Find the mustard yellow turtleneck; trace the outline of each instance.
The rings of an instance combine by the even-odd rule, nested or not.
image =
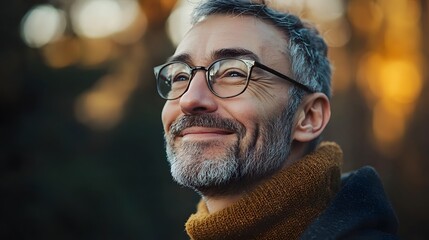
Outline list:
[[[243,239],[267,239],[271,240],[280,239],[298,239],[307,227],[327,206],[340,187],[340,165],[342,161],[342,151],[336,143],[324,142],[319,146],[317,150],[288,167],[280,171],[254,189],[232,205],[211,215],[202,199],[198,205],[196,213],[191,215],[186,224],[186,230],[191,239],[213,240],[226,239],[236,240]]]

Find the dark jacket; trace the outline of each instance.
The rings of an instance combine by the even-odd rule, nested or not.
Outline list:
[[[356,171],[349,173],[343,174],[342,179],[341,188],[331,203],[325,211],[310,224],[300,239],[306,240],[311,239],[393,239],[398,239],[396,233],[398,225],[397,218],[385,193],[381,182],[377,174],[373,168],[369,167],[364,167]]]

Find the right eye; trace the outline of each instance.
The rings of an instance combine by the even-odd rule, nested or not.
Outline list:
[[[189,79],[189,74],[183,73],[178,73],[180,74],[176,74],[172,80],[173,83],[176,82],[188,81]]]

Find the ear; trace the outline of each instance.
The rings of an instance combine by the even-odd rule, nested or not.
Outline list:
[[[308,142],[318,137],[322,133],[330,119],[331,112],[330,108],[330,104],[329,100],[325,94],[321,93],[315,93],[305,96],[297,112],[296,118],[296,122],[293,134],[293,140],[301,142]]]

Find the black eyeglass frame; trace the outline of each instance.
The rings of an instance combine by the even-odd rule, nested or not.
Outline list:
[[[168,100],[175,100],[181,97],[188,91],[190,84],[194,77],[197,71],[201,70],[205,71],[207,85],[210,91],[216,96],[223,99],[235,97],[241,94],[246,90],[251,79],[251,74],[254,67],[257,67],[270,73],[291,83],[296,85],[306,91],[310,93],[316,92],[307,86],[279,72],[265,65],[254,60],[243,59],[237,58],[221,58],[213,62],[207,67],[201,66],[197,66],[193,67],[186,63],[182,61],[173,61],[154,67],[154,73],[156,78],[157,84],[157,89],[158,93],[163,99]],[[246,83],[242,91],[234,95],[225,97],[219,96],[214,90],[209,82],[209,70],[212,66],[218,62],[224,60],[238,60],[243,62],[248,68]],[[159,88],[159,81],[161,81],[159,77],[159,73],[166,67],[174,63],[178,63],[186,65],[190,70],[190,78],[187,85],[186,89],[178,96],[174,98],[168,98],[164,97]]]

